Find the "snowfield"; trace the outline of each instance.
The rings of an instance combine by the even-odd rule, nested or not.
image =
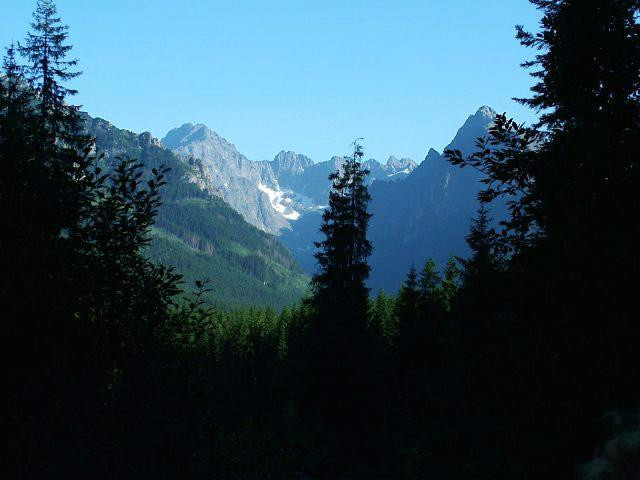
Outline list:
[[[300,213],[294,210],[289,206],[285,204],[291,203],[291,199],[285,197],[285,192],[278,190],[274,190],[260,183],[257,184],[259,190],[266,194],[270,201],[272,208],[279,213],[286,219],[294,221],[300,219]]]

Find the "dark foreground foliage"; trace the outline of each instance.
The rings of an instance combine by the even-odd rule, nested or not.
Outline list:
[[[452,259],[440,272],[433,262],[411,271],[396,297],[381,292],[371,301],[365,285],[371,248],[366,238],[368,194],[359,162],[362,151],[358,145],[343,170],[332,176],[334,186],[324,222],[313,295],[300,305],[279,312],[256,309],[225,311],[206,304],[208,282],[196,282],[196,293],[180,300],[180,276],[143,256],[160,204],[160,190],[172,175],[164,169],[124,158],[102,172],[103,159],[94,157],[94,141],[85,135],[65,82],[75,76],[63,27],[50,0],[39,0],[29,41],[18,50],[27,65],[19,66],[15,47],[8,49],[0,82],[0,212],[7,233],[0,237],[3,368],[6,402],[3,425],[7,478],[108,478],[335,479],[339,478],[530,479],[636,479],[640,471],[638,430],[640,337],[635,292],[640,266],[637,247],[639,210],[638,189],[640,39],[637,21],[640,1],[534,0],[544,14],[542,34],[517,33],[523,44],[538,48],[535,96],[525,103],[544,110],[540,125],[530,129],[501,116],[470,159],[449,151],[451,162],[487,173],[487,186],[467,240],[473,253],[469,259]],[[510,219],[494,229],[487,202],[502,194],[512,199]]]

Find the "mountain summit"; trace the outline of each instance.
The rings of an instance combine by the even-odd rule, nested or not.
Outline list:
[[[384,288],[392,292],[398,288],[413,262],[422,263],[432,256],[442,268],[450,255],[464,256],[469,252],[465,240],[470,223],[478,207],[477,194],[482,188],[483,174],[471,168],[461,169],[450,164],[445,157],[434,149],[430,149],[422,163],[401,183],[375,183],[371,189],[372,200],[371,205],[372,220],[370,234],[376,248],[371,258],[372,272],[370,283],[373,288]],[[474,152],[476,139],[486,135],[496,116],[496,111],[484,105],[466,120],[446,149],[460,149],[465,155]],[[492,205],[491,215],[496,219],[502,218],[505,209],[503,204]]]
[[[281,201],[277,179],[268,162],[258,162],[252,161],[238,151],[234,145],[204,125],[185,124],[170,131],[162,140],[163,145],[185,160],[198,167],[198,174],[190,179],[202,188],[220,196],[245,218],[248,222],[264,231],[275,233],[289,225],[287,215],[295,217],[297,214]]]
[[[392,292],[398,288],[412,262],[422,262],[433,256],[441,266],[449,255],[467,255],[465,239],[470,221],[477,207],[477,193],[482,187],[482,174],[472,169],[462,169],[453,166],[436,149],[429,149],[424,161],[419,165],[411,159],[392,156],[383,164],[372,158],[362,164],[369,171],[368,182],[372,196],[370,234],[374,247],[370,285],[374,288],[382,287]],[[296,152],[283,150],[271,161],[252,161],[238,151],[234,145],[204,125],[187,123],[169,132],[161,143],[193,167],[190,181],[211,194],[219,196],[243,216],[246,221],[264,231],[278,235],[310,273],[315,267],[313,242],[317,240],[321,217],[331,186],[328,176],[342,166],[345,157],[335,156],[327,161],[315,163],[307,156]],[[477,138],[486,135],[497,113],[488,106],[482,106],[464,122],[447,148],[456,148],[467,154],[472,152]],[[504,215],[504,205],[495,205],[491,214],[498,219]]]
[[[472,169],[461,169],[451,165],[441,153],[431,147],[422,163],[418,165],[408,159],[390,158],[385,166],[386,170],[376,161],[366,161],[365,166],[378,176],[390,175],[398,181],[373,181],[370,187],[372,199],[370,206],[372,216],[369,235],[374,247],[370,262],[372,269],[369,285],[374,289],[383,288],[389,291],[397,291],[413,261],[420,264],[432,256],[442,267],[449,255],[466,255],[468,251],[465,241],[470,219],[474,217],[477,206],[477,193],[482,187],[480,173]],[[281,238],[307,270],[311,272],[315,269],[314,249],[309,247],[314,240],[318,240],[318,228],[321,222],[320,215],[310,215],[296,222],[291,232],[284,232]],[[458,148],[464,153],[472,153],[477,138],[486,135],[497,113],[489,107],[482,106],[472,115],[468,117],[447,148]],[[504,213],[504,205],[496,205],[491,214],[499,219]]]
[[[249,224],[214,192],[202,190],[193,180],[201,175],[197,162],[188,162],[166,149],[148,132],[138,134],[117,128],[107,121],[82,114],[87,134],[95,138],[97,151],[101,154],[101,166],[105,172],[114,167],[118,156],[137,158],[144,166],[146,176],[154,168],[165,165],[171,168],[166,177],[167,183],[161,191],[163,201],[151,233],[151,242],[144,253],[154,261],[175,266],[183,275],[188,290],[192,281],[211,278],[211,292],[206,294],[206,300],[216,304],[235,307],[245,305],[269,305],[280,308],[298,300],[306,288],[308,280],[286,248],[269,235]],[[202,125],[185,124],[165,139],[165,144],[176,146],[214,141],[228,149],[233,147]]]
[[[168,132],[162,141],[163,145],[197,168],[198,173],[192,176],[191,181],[211,193],[220,196],[253,225],[269,233],[278,234],[293,227],[293,223],[307,213],[321,210],[326,203],[331,183],[328,179],[329,174],[340,168],[344,161],[344,157],[336,156],[328,161],[316,163],[303,154],[284,150],[278,153],[272,161],[252,161],[238,151],[234,145],[203,124],[187,123]],[[364,165],[370,172],[368,182],[398,180],[407,176],[417,166],[411,159],[391,157],[384,166],[375,160],[367,160]]]

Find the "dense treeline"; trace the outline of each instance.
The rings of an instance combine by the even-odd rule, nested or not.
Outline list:
[[[0,87],[0,209],[9,233],[0,237],[3,274],[0,293],[5,359],[8,473],[14,478],[487,478],[545,478],[634,479],[640,473],[638,348],[640,341],[634,294],[640,263],[637,248],[640,60],[639,2],[628,0],[532,0],[544,13],[540,35],[517,30],[521,43],[536,48],[534,97],[521,101],[543,112],[538,126],[524,127],[502,115],[471,157],[448,151],[452,163],[482,170],[488,179],[467,239],[473,255],[438,268],[432,261],[409,271],[405,283],[395,297],[380,291],[373,300],[366,286],[371,246],[367,239],[369,197],[358,142],[342,170],[335,173],[317,254],[318,266],[309,298],[283,311],[252,309],[226,311],[207,304],[208,282],[198,280],[195,293],[180,300],[180,276],[143,256],[161,204],[160,189],[175,176],[163,166],[101,158],[93,139],[85,134],[65,82],[74,77],[75,62],[66,60],[67,36],[51,0],[39,0],[32,30],[25,45],[7,50]],[[510,219],[497,226],[491,221],[490,200],[505,195],[510,198]],[[167,220],[185,215],[178,200]]]

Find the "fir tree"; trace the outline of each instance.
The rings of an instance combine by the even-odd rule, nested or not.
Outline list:
[[[442,281],[435,262],[431,257],[425,264],[420,274],[419,280],[420,300],[420,313],[426,323],[434,320],[434,318],[441,312],[440,303],[441,298],[440,287]]]
[[[22,244],[17,244],[7,269],[15,275],[15,288],[23,288],[22,293],[15,297],[24,299],[30,289],[39,292],[32,301],[27,302],[31,317],[45,323],[38,328],[54,328],[55,321],[46,321],[40,312],[46,308],[50,318],[60,317],[59,323],[70,327],[71,311],[76,307],[82,282],[75,281],[87,267],[84,255],[88,250],[88,230],[92,223],[90,219],[101,180],[92,167],[93,159],[89,156],[92,140],[82,133],[77,108],[67,104],[66,98],[75,92],[62,84],[78,74],[69,70],[76,63],[64,60],[71,47],[65,44],[68,29],[61,25],[52,0],[41,0],[36,7],[32,29],[24,45],[16,49],[30,64],[25,67],[18,67],[14,49],[10,48],[4,66],[7,82],[6,100],[7,108],[3,123],[3,148],[9,148],[4,154],[5,165],[15,169],[16,175],[8,178],[2,200],[6,202],[8,227],[24,235]],[[53,339],[55,335],[51,332],[43,336]]]
[[[32,138],[34,127],[32,111],[33,97],[27,89],[21,73],[21,67],[17,64],[15,45],[11,44],[7,49],[3,61],[2,71],[4,75],[0,79],[0,158],[2,162],[3,174],[1,180],[2,184],[2,191],[5,196],[2,200],[3,206],[9,207],[7,200],[11,199],[21,205],[20,197],[28,180],[25,168],[33,154],[32,147]],[[7,219],[11,209],[7,209],[2,217]]]
[[[33,96],[29,93],[22,75],[22,69],[17,60],[16,55],[16,47],[13,42],[6,50],[2,66],[3,76],[0,82],[0,109],[3,119],[2,129],[21,126],[13,123],[20,123],[26,132],[28,126],[23,124],[30,114],[33,100]],[[11,139],[9,133],[3,133],[2,137],[5,142]],[[23,140],[23,135],[19,137]]]
[[[323,223],[320,230],[327,237],[316,245],[319,251],[316,255],[319,271],[313,277],[315,302],[321,311],[327,308],[334,313],[338,312],[354,322],[361,322],[366,319],[368,307],[368,290],[365,284],[370,270],[367,260],[373,249],[367,237],[367,232],[370,215],[367,210],[367,205],[370,199],[366,184],[367,171],[362,169],[361,164],[363,149],[359,143],[355,141],[353,155],[347,158],[341,170],[333,173],[328,177],[332,182],[332,189],[329,196],[329,204],[323,215]],[[338,327],[350,331],[349,324]],[[356,331],[362,331],[362,323],[356,327]]]
[[[615,256],[627,250],[626,239],[634,235],[625,219],[629,208],[637,208],[632,191],[638,180],[638,162],[635,151],[640,142],[640,103],[637,93],[640,89],[640,28],[637,23],[639,3],[635,0],[530,0],[542,12],[541,33],[532,34],[517,26],[517,37],[523,45],[539,52],[534,60],[523,63],[535,80],[532,97],[518,100],[541,113],[540,120],[533,129],[517,123],[504,114],[498,116],[487,138],[479,140],[478,151],[464,159],[459,151],[448,151],[447,155],[454,164],[473,166],[486,173],[486,187],[480,198],[487,203],[500,195],[510,197],[510,218],[505,221],[508,248],[516,253],[535,248],[554,249],[563,263],[572,262],[571,268],[579,268],[601,242],[615,242],[619,246],[604,249]]]
[[[59,461],[61,454],[70,444],[73,451],[89,437],[99,443],[99,434],[88,425],[117,404],[120,384],[148,359],[149,352],[158,352],[158,329],[167,320],[179,278],[168,268],[150,263],[141,253],[149,243],[148,235],[160,205],[159,190],[164,184],[164,167],[144,173],[142,164],[125,160],[109,176],[92,167],[94,159],[88,154],[93,141],[83,133],[78,108],[68,105],[65,98],[75,92],[62,85],[77,74],[70,71],[76,61],[67,62],[66,27],[61,26],[52,1],[39,1],[31,34],[19,51],[30,61],[30,67],[19,69],[11,47],[2,66],[5,74],[0,81],[0,154],[4,174],[0,177],[0,211],[10,234],[0,239],[3,270],[0,298],[3,304],[2,336],[11,340],[6,350],[11,360],[2,363],[11,367],[6,376],[11,420],[8,429],[17,433],[9,453],[24,477],[50,476],[49,466]],[[69,433],[68,423],[73,416],[78,432]],[[28,463],[23,461],[25,451],[31,452]]]
[[[372,306],[371,319],[371,323],[370,327],[375,337],[381,341],[385,347],[392,345],[397,334],[397,324],[394,318],[394,303],[393,298],[386,295],[384,291],[380,289]]]
[[[566,463],[540,470],[537,476],[569,475],[578,458],[583,458],[597,443],[591,422],[616,405],[638,402],[637,375],[630,376],[627,366],[638,363],[638,348],[637,329],[635,297],[631,279],[640,275],[637,222],[629,220],[640,217],[640,205],[637,201],[639,167],[637,153],[640,146],[640,28],[638,21],[640,3],[636,0],[530,0],[542,13],[540,33],[530,33],[518,26],[516,38],[536,52],[534,59],[525,63],[535,81],[531,97],[519,100],[540,113],[540,121],[533,127],[527,127],[499,114],[487,138],[478,140],[478,150],[466,159],[458,151],[446,152],[453,164],[478,168],[488,176],[480,200],[487,203],[498,197],[508,196],[510,213],[497,240],[503,253],[508,253],[508,282],[504,284],[507,294],[496,288],[491,296],[508,300],[499,314],[516,320],[517,338],[527,338],[531,368],[526,398],[555,399],[553,403],[535,414],[543,419],[559,419],[572,425],[573,434],[548,445],[538,445],[537,458],[553,455],[567,458]],[[550,437],[550,430],[533,431],[532,435]],[[562,456],[553,447],[561,444],[566,451]]]
[[[457,258],[462,268],[461,273],[462,282],[466,288],[476,289],[485,285],[491,275],[500,269],[500,262],[496,248],[496,234],[493,228],[490,227],[489,211],[485,204],[481,204],[477,212],[477,216],[472,222],[470,232],[466,238],[467,243],[472,252],[470,258]]]
[[[458,300],[463,311],[463,317],[468,318],[469,322],[468,328],[488,327],[489,323],[504,303],[503,289],[503,278],[505,274],[505,261],[500,252],[498,245],[497,235],[494,229],[490,227],[491,222],[488,209],[485,204],[481,204],[466,239],[472,254],[467,258],[456,258],[461,268],[460,274],[461,286]]]
[[[456,296],[460,285],[460,272],[456,261],[454,258],[450,258],[447,262],[443,275],[440,291],[443,311],[449,313],[452,311],[455,305]]]
[[[38,96],[39,104],[36,110],[39,122],[39,134],[42,142],[43,154],[52,153],[47,149],[54,148],[60,142],[81,152],[91,145],[90,138],[81,134],[81,122],[77,107],[71,106],[65,103],[78,92],[63,85],[68,81],[80,76],[80,72],[74,70],[78,63],[76,59],[68,60],[67,57],[73,46],[66,44],[68,37],[68,27],[62,23],[53,0],[39,0],[33,15],[32,31],[28,33],[25,44],[19,47],[20,54],[25,57],[28,63],[25,69],[27,80]]]
[[[420,292],[416,268],[412,266],[409,271],[406,279],[400,289],[396,302],[395,313],[400,343],[400,350],[412,350],[406,343],[412,343],[421,338],[423,333],[421,328],[420,307]]]
[[[31,110],[34,98],[26,88],[16,60],[15,48],[12,44],[7,50],[3,63],[3,76],[0,76],[0,164],[2,171],[0,178],[0,215],[6,228],[12,234],[0,236],[0,254],[4,266],[2,288],[0,297],[9,317],[13,311],[23,309],[22,301],[26,298],[31,287],[28,284],[36,279],[28,274],[31,262],[40,260],[41,253],[37,249],[38,244],[43,245],[39,238],[40,225],[34,224],[32,220],[38,218],[41,206],[38,195],[39,178],[46,175],[46,171],[34,161],[33,139],[34,125]]]
[[[316,255],[319,270],[312,279],[314,316],[311,332],[313,346],[309,352],[312,371],[311,377],[318,381],[311,388],[312,394],[323,407],[325,414],[340,422],[365,422],[365,410],[363,402],[371,388],[371,380],[374,376],[369,359],[371,354],[371,339],[369,329],[369,294],[365,282],[369,273],[367,259],[373,249],[367,238],[367,229],[370,216],[366,208],[370,198],[365,182],[367,173],[361,166],[363,151],[362,147],[356,140],[353,155],[348,157],[340,170],[331,174],[332,187],[329,197],[329,204],[323,215],[323,222],[320,230],[326,238],[315,245],[320,249]]]
[[[27,62],[22,70],[26,81],[37,97],[33,112],[36,129],[34,133],[35,163],[48,171],[48,178],[42,178],[43,184],[40,189],[43,207],[47,209],[43,216],[50,227],[52,235],[64,234],[70,236],[78,235],[76,231],[80,227],[93,199],[91,195],[96,179],[92,170],[93,160],[89,155],[93,146],[93,140],[84,133],[78,106],[69,105],[69,99],[78,92],[65,86],[67,82],[79,76],[80,72],[74,70],[79,61],[66,59],[73,46],[66,44],[68,37],[68,27],[62,23],[53,0],[39,0],[33,15],[32,29],[28,34],[24,44],[18,47],[18,51]]]
[[[425,264],[420,274],[419,282],[420,294],[425,299],[434,296],[441,282],[440,276],[437,270],[436,263],[431,257]]]

